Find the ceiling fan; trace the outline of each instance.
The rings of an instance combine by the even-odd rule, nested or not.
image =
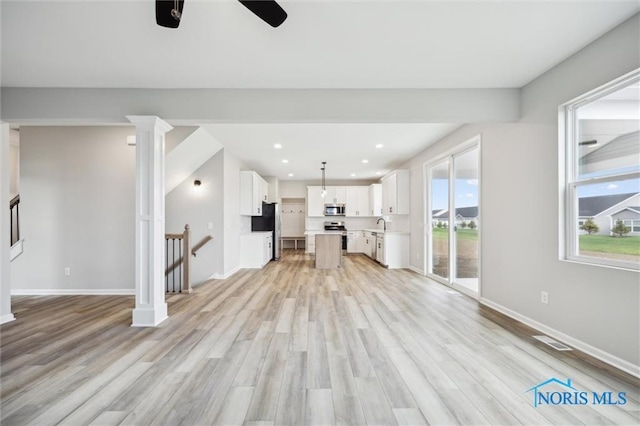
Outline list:
[[[287,17],[287,13],[282,8],[275,0],[239,0],[239,2],[257,16],[273,27],[277,27],[284,22]],[[156,21],[158,25],[169,28],[176,28],[179,26],[184,5],[184,0],[155,0],[156,10]]]

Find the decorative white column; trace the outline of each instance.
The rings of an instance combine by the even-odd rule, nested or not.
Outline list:
[[[9,179],[9,154],[10,134],[9,123],[0,123],[0,324],[15,320],[11,312],[10,275],[10,231],[9,188],[10,184]]]
[[[158,325],[167,318],[167,306],[165,302],[164,279],[164,263],[165,205],[164,182],[165,170],[164,161],[165,133],[173,127],[156,116],[126,116],[136,127],[136,293],[135,306],[132,317],[132,327],[152,327]]]

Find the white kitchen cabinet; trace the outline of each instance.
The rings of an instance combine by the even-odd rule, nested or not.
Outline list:
[[[372,232],[366,231],[363,232],[365,243],[363,253],[369,257],[369,258],[373,258],[373,254],[375,253],[376,235],[375,237]]]
[[[347,187],[330,186],[326,188],[326,194],[324,198],[324,203],[329,204],[346,204],[346,199]]]
[[[345,212],[347,217],[355,217],[370,216],[369,211],[369,189],[365,186],[346,187],[346,195]]]
[[[355,251],[358,253],[365,253],[366,249],[366,243],[364,233],[364,231],[354,231],[355,233],[356,243],[356,247]]]
[[[373,184],[369,186],[369,216],[380,216],[384,215],[382,207],[382,184]]]
[[[272,260],[273,256],[273,236],[274,235],[270,234],[265,236],[263,243],[264,247],[263,256],[263,264],[265,264]]]
[[[305,249],[305,253],[310,254],[315,254],[315,233],[311,233],[307,232],[306,234]]]
[[[321,195],[322,191],[322,187],[318,186],[307,186],[307,215],[310,217],[324,217],[324,200]]]
[[[264,232],[254,232],[241,235],[240,239],[241,245],[241,268],[249,268],[258,269],[263,267],[271,260],[273,251],[272,252],[273,237],[270,231]]]
[[[390,269],[404,268],[408,268],[409,266],[410,239],[408,234],[384,233],[382,240],[382,253],[377,258],[378,262]]]
[[[266,181],[268,185],[267,196],[267,203],[280,203],[279,186],[279,181],[277,177],[272,176],[270,177],[266,177]]]
[[[357,238],[356,236],[357,232],[355,231],[348,231],[347,234],[347,253],[358,253],[357,246]]]
[[[266,203],[269,202],[269,185],[266,180],[265,180],[261,178],[260,185],[260,197],[261,201]]]
[[[385,215],[409,214],[410,204],[410,175],[408,170],[396,170],[382,180],[382,193],[383,211]]]
[[[247,216],[262,216],[262,203],[267,201],[268,186],[267,182],[254,171],[241,171],[240,188],[241,209],[240,214]]]

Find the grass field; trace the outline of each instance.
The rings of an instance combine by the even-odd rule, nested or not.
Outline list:
[[[621,237],[613,237],[605,235],[579,235],[579,246],[580,252],[585,251],[618,254],[640,256],[640,237],[632,237],[628,236],[620,238]]]
[[[456,232],[457,237],[458,241],[477,241],[478,237],[478,230],[463,229],[459,228]],[[449,229],[437,228],[433,228],[433,240],[443,240],[447,239]]]
[[[477,278],[478,264],[478,234],[477,230],[463,229],[459,228],[456,233],[457,243],[457,267],[456,278]],[[438,228],[433,228],[433,251],[432,255],[433,263],[433,272],[442,277],[449,277],[449,258],[448,229]]]

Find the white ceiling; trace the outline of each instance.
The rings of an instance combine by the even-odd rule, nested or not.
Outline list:
[[[19,87],[234,88],[510,88],[522,86],[640,10],[638,0],[628,1],[448,1],[281,1],[290,17],[276,30],[261,21],[235,0],[186,0],[181,27],[176,30],[158,27],[155,23],[154,1],[64,1],[2,0],[2,86]]]
[[[277,29],[269,27],[234,0],[186,0],[181,26],[177,31],[156,26],[153,0],[66,1],[2,0],[2,87],[198,88],[519,88],[639,11],[639,0],[619,1],[572,0],[450,1],[415,0],[280,1],[290,17]],[[233,124],[207,125],[207,130],[243,162],[263,175],[295,180],[320,179],[320,161],[327,161],[327,179],[372,179],[397,166],[463,123],[439,124]],[[273,143],[282,143],[283,150],[273,150]],[[374,149],[376,142],[385,144],[384,149]],[[281,164],[281,158],[288,158],[289,164]]]
[[[244,161],[246,166],[264,176],[276,176],[282,180],[319,180],[321,176],[321,161],[327,161],[326,177],[329,182],[337,180],[373,180],[398,167],[429,144],[441,138],[456,128],[457,124],[238,124],[216,124],[204,126],[206,130],[224,145],[227,150]],[[282,148],[278,149],[274,148],[274,144],[281,144]],[[383,148],[376,148],[376,144],[383,144]],[[282,163],[283,158],[289,163]],[[293,178],[287,175],[293,173]],[[368,160],[367,164],[361,161]]]

